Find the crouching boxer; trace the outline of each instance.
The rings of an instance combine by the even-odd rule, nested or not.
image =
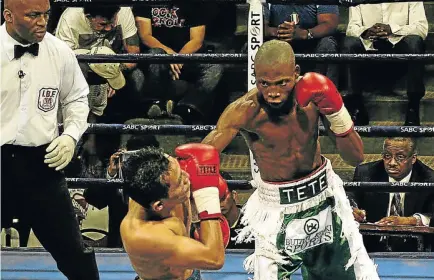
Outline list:
[[[136,279],[183,279],[194,280],[201,279],[199,269],[218,270],[224,265],[225,246],[229,240],[229,225],[222,215],[220,209],[220,198],[226,193],[227,187],[225,181],[220,179],[219,168],[220,163],[218,151],[211,146],[203,144],[187,144],[178,147],[175,152],[179,160],[164,153],[161,149],[151,148],[142,149],[131,155],[123,166],[123,174],[125,182],[124,191],[130,198],[128,212],[121,224],[120,232],[124,247],[137,274]],[[190,193],[194,201],[200,221],[200,229],[197,240],[189,237],[191,218]]]

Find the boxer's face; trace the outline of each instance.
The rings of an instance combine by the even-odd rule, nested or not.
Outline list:
[[[7,24],[7,28],[10,34],[14,39],[23,44],[28,44],[42,41],[45,35],[50,11],[50,5],[49,0],[9,0],[9,9],[5,9],[3,13]]]
[[[382,155],[385,169],[389,176],[398,181],[402,179],[408,175],[412,169],[412,167],[416,160],[416,155],[411,153],[411,149],[408,142],[396,141],[390,140],[386,140],[383,151]]]
[[[236,191],[232,191],[232,192],[228,190],[226,194],[220,201],[220,205],[222,214],[224,215],[228,214],[230,210],[234,207],[236,207],[237,193]]]
[[[182,170],[177,160],[173,157],[168,156],[169,162],[169,170],[167,175],[163,176],[162,180],[164,180],[170,185],[168,194],[168,198],[162,200],[165,208],[172,208],[176,205],[184,202],[190,198],[190,184],[189,177],[188,173]]]
[[[293,104],[292,92],[299,74],[299,67],[284,63],[278,63],[273,65],[263,64],[255,65],[256,83],[258,90],[260,93],[260,99],[262,99],[264,104],[272,111],[282,111],[286,107],[288,107],[288,103]]]

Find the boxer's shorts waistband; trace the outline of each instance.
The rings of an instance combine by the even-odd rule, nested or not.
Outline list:
[[[306,201],[324,192],[328,187],[327,171],[331,166],[330,161],[322,156],[323,164],[308,176],[295,180],[283,183],[276,184],[265,182],[259,178],[255,178],[253,183],[257,186],[259,199],[269,202],[276,202],[282,205],[294,204]]]

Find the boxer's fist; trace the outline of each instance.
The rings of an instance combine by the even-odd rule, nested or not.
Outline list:
[[[220,161],[218,151],[212,146],[198,143],[181,145],[175,149],[175,153],[178,158],[181,168],[187,172],[190,176],[190,187],[198,212],[199,219],[205,219],[218,218],[221,216],[219,196],[220,198],[219,183],[219,167]]]
[[[229,224],[227,220],[224,216],[221,216],[220,219],[220,225],[222,233],[224,247],[227,248],[228,245],[230,241],[231,236],[230,235],[230,228]],[[199,225],[195,228],[194,235],[194,239],[201,241],[200,234],[200,225]]]
[[[182,169],[189,173],[192,190],[211,186],[215,187],[218,185],[219,177],[219,170],[220,160],[218,151],[213,146],[205,144],[193,143],[179,146],[174,150]]]
[[[326,116],[331,125],[330,129],[338,136],[343,136],[349,133],[353,127],[353,122],[346,108],[345,107],[341,96],[333,82],[323,75],[316,73],[306,73],[300,81],[296,84],[295,93],[295,98],[297,102],[301,107],[305,107],[311,102],[317,106],[320,113]]]
[[[333,82],[326,77],[320,74],[311,72],[305,74],[301,80],[296,84],[295,93],[295,97],[299,105],[303,107],[307,106],[310,102],[314,103],[322,114],[327,115],[338,112],[343,105],[343,101]]]

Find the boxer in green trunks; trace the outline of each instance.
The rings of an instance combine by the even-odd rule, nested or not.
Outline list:
[[[255,253],[246,259],[245,266],[248,271],[254,272],[254,280],[289,279],[295,270],[301,267],[304,279],[366,279],[373,280],[379,279],[374,263],[370,259],[365,249],[341,180],[333,171],[329,160],[322,156],[318,138],[320,117],[343,159],[348,163],[354,166],[363,161],[363,144],[359,135],[353,128],[353,122],[334,84],[326,77],[316,73],[310,73],[300,76],[300,68],[295,62],[293,50],[287,42],[272,40],[263,44],[256,54],[255,61],[256,88],[252,90],[228,106],[221,116],[215,129],[206,136],[203,142],[214,146],[221,152],[239,132],[244,137],[250,150],[253,177],[252,184],[256,189],[243,209],[244,216],[242,222],[246,226],[238,235],[238,242],[255,240]]]

